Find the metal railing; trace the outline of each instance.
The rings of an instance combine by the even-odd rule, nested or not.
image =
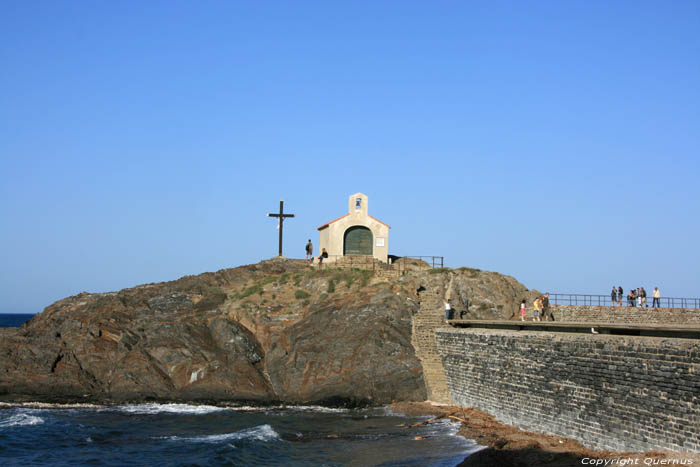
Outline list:
[[[400,256],[395,258],[393,262],[395,263],[400,262],[400,260],[405,258],[410,259],[421,261],[426,263],[431,268],[444,268],[444,256]]]
[[[642,303],[642,299],[638,297],[634,302],[630,301],[625,295],[619,303],[617,300],[613,303],[611,295],[568,294],[550,294],[550,302],[552,305],[593,306],[609,306],[661,308],[700,309],[700,298],[689,298],[661,297],[657,306],[652,306],[656,304],[651,296],[646,296],[646,303]]]

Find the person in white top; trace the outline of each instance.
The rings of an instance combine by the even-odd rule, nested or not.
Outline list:
[[[446,320],[448,320],[452,319],[452,312],[450,300],[449,299],[445,301],[445,306]]]
[[[653,292],[653,307],[655,308],[660,307],[660,292],[657,287],[656,286]]]

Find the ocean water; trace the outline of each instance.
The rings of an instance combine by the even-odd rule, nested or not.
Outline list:
[[[0,314],[0,327],[18,327],[31,319],[35,314]]]
[[[318,407],[221,407],[205,405],[169,404],[147,404],[112,406],[80,405],[0,404],[0,466],[74,466],[78,465],[121,466],[211,466],[215,465],[274,466],[453,466],[481,447],[472,441],[457,435],[458,424],[443,420],[410,429],[405,427],[430,417],[410,417],[393,413],[385,408],[355,409],[338,409]],[[16,327],[32,315],[21,318],[16,315],[11,320]],[[0,325],[8,326],[7,315],[0,315]]]
[[[0,405],[0,463],[4,466],[73,466],[77,465],[132,466],[157,465],[161,466],[264,465],[303,466],[313,465],[334,466],[453,466],[459,463],[470,453],[480,448],[473,442],[456,435],[457,425],[445,420],[410,429],[404,427],[425,418],[402,416],[381,408],[354,410],[307,407],[238,408],[177,404],[143,404],[107,407],[87,406]]]

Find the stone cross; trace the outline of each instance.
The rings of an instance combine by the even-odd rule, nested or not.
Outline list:
[[[293,214],[285,214],[283,210],[283,200],[280,200],[280,204],[279,213],[275,214],[268,213],[267,216],[270,217],[274,217],[279,218],[279,255],[281,258],[282,254],[283,229],[283,221],[287,218],[292,218],[296,216]]]

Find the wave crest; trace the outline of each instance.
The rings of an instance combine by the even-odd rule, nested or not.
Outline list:
[[[20,413],[13,415],[6,419],[0,420],[0,428],[5,428],[17,426],[29,426],[43,424],[45,420],[40,417],[24,413]]]
[[[231,410],[230,408],[205,405],[176,404],[176,403],[169,404],[147,403],[148,404],[128,405],[115,407],[116,410],[132,414],[145,415],[165,413],[198,415],[222,411]]]
[[[209,443],[218,443],[227,441],[248,440],[260,441],[264,442],[277,441],[281,439],[278,433],[269,425],[265,424],[241,430],[236,432],[211,435],[205,435],[192,437],[170,436],[164,438],[170,441],[183,441]]]
[[[234,411],[247,412],[260,412],[268,414],[273,414],[276,412],[292,411],[301,412],[324,413],[340,414],[349,413],[353,410],[345,408],[335,408],[313,405],[282,405],[266,406],[230,406],[229,408]]]

